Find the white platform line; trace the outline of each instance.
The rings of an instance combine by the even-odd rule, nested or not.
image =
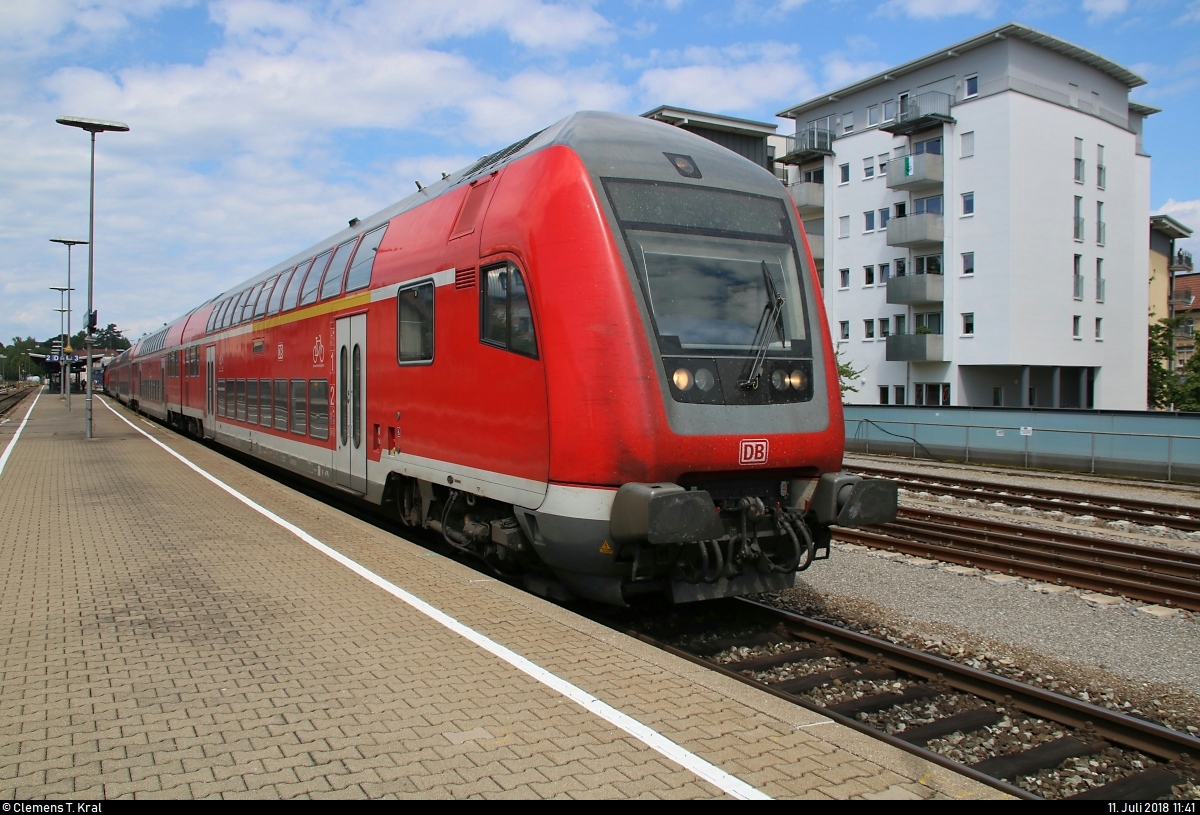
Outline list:
[[[118,412],[102,398],[100,402],[127,424],[197,473],[244,504],[293,534],[311,546],[432,619],[508,663],[640,741],[652,749],[735,798],[754,800],[770,800],[765,793],[697,756],[654,730],[511,650],[469,627],[328,546],[306,532],[250,499],[136,426]]]
[[[40,388],[16,432],[10,440],[3,453],[0,457],[0,474],[1,476],[11,453],[16,443],[27,423],[34,407],[41,394]]]

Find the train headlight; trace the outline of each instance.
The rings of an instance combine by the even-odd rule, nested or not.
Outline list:
[[[674,385],[681,391],[685,392],[691,389],[694,383],[694,378],[690,371],[681,367],[674,372],[672,379]]]
[[[771,374],[771,382],[773,387],[777,390],[784,390],[790,385],[790,379],[786,373],[783,370],[777,369]]]
[[[805,374],[802,370],[794,370],[788,375],[787,380],[788,384],[793,388],[797,390],[803,390],[807,384],[807,378]]]
[[[710,391],[715,386],[715,377],[713,373],[706,368],[699,368],[696,373],[694,378],[695,384],[701,391],[706,392]]]

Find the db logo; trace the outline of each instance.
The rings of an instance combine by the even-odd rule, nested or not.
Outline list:
[[[739,465],[754,465],[767,463],[768,459],[769,444],[767,439],[744,439],[740,441],[739,456]]]

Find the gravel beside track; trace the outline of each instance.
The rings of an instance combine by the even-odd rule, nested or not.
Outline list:
[[[1200,719],[1200,616],[1184,612],[1167,619],[1150,617],[1125,600],[1103,607],[1082,599],[1087,592],[1070,590],[1044,592],[1049,586],[1025,579],[997,586],[982,575],[964,575],[835,545],[831,558],[800,574],[795,589],[759,599],[898,641],[1088,701],[1127,711],[1138,710],[1146,717],[1196,735]]]

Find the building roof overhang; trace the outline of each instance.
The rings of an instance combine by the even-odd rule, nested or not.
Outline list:
[[[775,135],[778,125],[664,105],[642,114],[641,117],[663,122],[676,126],[691,125],[738,134],[763,137]]]
[[[796,118],[808,111],[844,97],[893,80],[922,68],[946,60],[956,58],[969,51],[1011,37],[1023,40],[1079,61],[1122,82],[1130,89],[1147,84],[1145,79],[1122,66],[1094,52],[1040,31],[1015,23],[1009,23],[930,54],[807,101],[775,114],[782,118]],[[1157,108],[1149,112],[1158,112]]]
[[[1150,225],[1152,230],[1157,231],[1172,239],[1182,239],[1190,237],[1194,231],[1171,216],[1166,214],[1150,215]]]

